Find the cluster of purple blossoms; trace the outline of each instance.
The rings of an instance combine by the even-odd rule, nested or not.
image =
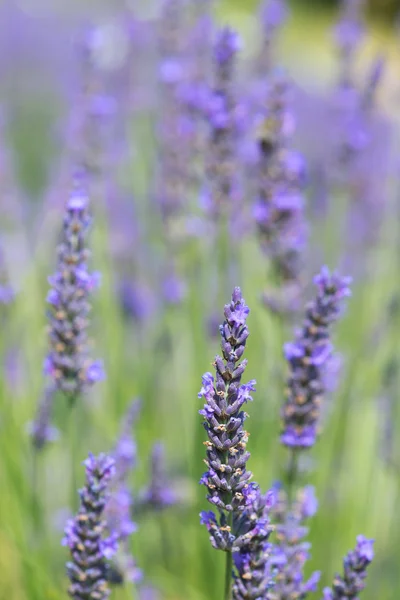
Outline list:
[[[8,280],[1,247],[0,248],[0,305],[7,305],[11,303],[15,297],[15,293],[13,289]]]
[[[245,511],[246,505],[245,491],[252,474],[246,470],[246,464],[250,454],[246,448],[248,436],[243,426],[246,416],[242,408],[245,403],[252,399],[250,394],[255,388],[255,380],[241,385],[241,379],[248,360],[239,362],[243,355],[249,333],[246,322],[249,309],[243,300],[240,288],[234,288],[231,303],[224,308],[225,322],[220,326],[222,354],[224,358],[216,356],[214,364],[216,372],[215,380],[211,373],[206,373],[202,380],[203,385],[198,397],[205,400],[204,408],[198,412],[205,418],[204,425],[208,438],[205,443],[207,450],[206,464],[208,468],[199,482],[206,486],[208,491],[207,500],[218,509],[219,518],[211,511],[201,513],[201,523],[206,525],[210,535],[210,540],[214,548],[231,552],[236,539],[232,530],[233,516]]]
[[[87,329],[90,306],[88,299],[91,291],[99,285],[99,274],[89,272],[88,267],[89,252],[86,242],[90,220],[88,209],[89,199],[81,189],[75,189],[66,204],[61,243],[58,247],[58,262],[57,271],[49,280],[52,287],[47,296],[47,301],[50,306],[48,313],[50,350],[45,362],[45,373],[50,376],[56,388],[73,398],[80,394],[90,385],[104,378],[103,368],[100,362],[91,360],[88,355]]]
[[[271,565],[270,561],[271,545],[269,539],[272,529],[270,522],[270,512],[275,500],[274,494],[269,492],[263,496],[257,484],[252,483],[242,491],[245,498],[245,511],[239,515],[235,527],[238,536],[235,544],[240,548],[234,554],[235,573],[232,589],[233,600],[255,600],[259,598],[265,598],[268,591],[273,586]]]
[[[103,537],[107,525],[104,519],[104,511],[107,501],[108,494],[107,489],[114,474],[114,461],[108,456],[101,454],[97,458],[92,455],[84,462],[86,469],[86,486],[79,491],[81,502],[79,512],[75,517],[67,522],[63,544],[69,547],[72,560],[67,563],[67,573],[71,583],[68,593],[75,600],[104,600],[109,597],[110,593],[107,582],[108,560],[117,552],[117,541],[114,534],[107,538]]]
[[[238,113],[234,90],[236,55],[240,47],[240,38],[236,32],[227,27],[219,31],[214,50],[215,76],[214,86],[209,96],[205,113],[209,123],[210,135],[206,168],[206,178],[210,185],[203,197],[205,207],[208,213],[214,217],[229,213],[234,205],[236,206],[239,193],[239,183],[237,177],[237,171],[236,150],[239,132]]]
[[[367,574],[366,570],[373,559],[374,555],[373,545],[374,541],[366,538],[361,535],[357,537],[357,543],[356,548],[348,553],[343,561],[344,569],[343,577],[337,574],[331,588],[324,588],[324,600],[357,600],[361,591],[365,588],[365,579]]]
[[[165,467],[165,453],[163,444],[157,441],[153,446],[151,457],[151,470],[150,481],[148,485],[140,494],[139,501],[143,507],[159,511],[174,505],[177,501],[176,495],[169,485]]]
[[[303,567],[309,558],[310,543],[304,541],[309,529],[303,524],[316,513],[318,505],[312,486],[306,486],[298,491],[295,501],[290,506],[284,490],[279,490],[277,501],[274,506],[271,515],[275,525],[277,542],[273,545],[270,560],[270,567],[275,570],[275,583],[268,595],[268,600],[279,600],[285,598],[292,598],[298,600],[304,600],[309,592],[316,591],[320,576],[320,572],[314,572],[308,580],[304,581]]]
[[[291,311],[296,300],[299,276],[301,269],[301,256],[306,243],[307,231],[304,215],[304,197],[302,191],[305,180],[305,166],[302,156],[287,147],[287,140],[293,129],[293,118],[288,109],[287,95],[289,88],[286,78],[279,75],[273,80],[271,89],[268,94],[267,109],[259,135],[258,143],[259,151],[258,196],[254,209],[254,213],[262,249],[270,259],[275,281],[283,288],[282,299],[277,297],[277,290],[267,291],[264,300],[271,309],[281,312]]]
[[[307,307],[302,329],[298,331],[295,341],[285,344],[284,350],[286,359],[289,365],[290,373],[288,380],[288,396],[282,410],[283,430],[280,441],[286,446],[293,449],[303,449],[312,446],[316,441],[321,402],[325,391],[326,371],[329,367],[333,349],[330,339],[330,326],[340,316],[343,299],[350,295],[349,284],[351,280],[347,277],[331,274],[327,268],[323,267],[319,275],[315,276],[314,281],[318,288],[317,296]]]

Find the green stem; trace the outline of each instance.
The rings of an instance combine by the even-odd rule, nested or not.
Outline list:
[[[73,396],[69,398],[69,438],[70,442],[71,474],[71,496],[70,500],[73,513],[77,513],[78,505],[77,462],[77,421],[76,414],[77,410],[75,407],[77,398]]]
[[[225,579],[225,583],[224,600],[231,600],[232,577],[233,560],[232,553],[233,552],[226,552],[226,564]]]
[[[289,506],[292,503],[294,495],[294,488],[297,477],[298,471],[298,451],[294,449],[291,449],[290,452],[289,462],[287,472],[287,493]]]

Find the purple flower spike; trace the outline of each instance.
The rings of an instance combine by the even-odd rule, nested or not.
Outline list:
[[[302,265],[302,253],[306,244],[307,230],[304,214],[304,203],[303,191],[305,180],[305,170],[304,161],[300,155],[287,147],[287,138],[291,132],[293,120],[289,111],[287,97],[289,89],[289,84],[286,78],[279,75],[273,79],[267,98],[267,108],[258,141],[259,153],[258,176],[258,198],[254,207],[254,215],[257,226],[262,250],[269,258],[274,276],[284,289],[283,299],[279,299],[279,290],[266,291],[265,302],[273,311],[290,312],[295,308],[298,295],[299,278]]]
[[[208,201],[204,203],[211,216],[217,217],[222,214],[233,213],[233,206],[237,206],[237,202],[239,195],[239,183],[237,177],[237,144],[240,131],[238,117],[238,107],[234,91],[234,87],[236,63],[236,55],[240,46],[238,35],[227,27],[219,31],[214,50],[215,79],[213,88],[210,92],[205,108],[205,115],[208,121],[210,128],[209,146],[206,163],[206,178],[209,187],[201,193]]]
[[[136,446],[132,430],[138,415],[141,404],[139,400],[134,400],[129,407],[122,423],[121,432],[113,452],[113,457],[115,466],[114,473],[110,486],[110,492],[104,515],[108,530],[113,533],[115,538],[119,543],[120,551],[113,561],[112,569],[115,581],[121,583],[128,581],[139,581],[142,576],[130,551],[130,536],[138,530],[136,524],[132,519],[133,498],[128,482],[129,475],[136,465]]]
[[[299,490],[294,501],[290,506],[285,492],[281,489],[277,494],[277,501],[272,509],[272,518],[276,526],[276,535],[277,543],[271,547],[271,556],[269,562],[271,569],[275,569],[276,577],[275,585],[268,595],[268,600],[279,600],[283,598],[295,598],[302,599],[306,598],[308,592],[316,591],[320,576],[320,572],[314,572],[308,580],[304,580],[304,566],[310,555],[310,544],[303,540],[308,535],[308,529],[305,525],[305,521],[314,515],[317,509],[317,500],[312,486],[308,486]]]
[[[357,543],[356,548],[348,553],[343,561],[344,569],[343,577],[337,574],[334,579],[332,588],[324,588],[324,600],[357,600],[361,591],[365,588],[365,581],[367,574],[367,568],[374,558],[373,540],[368,539],[361,535],[357,537]]]
[[[241,48],[241,41],[239,35],[234,31],[228,27],[226,27],[220,31],[218,37],[215,48],[215,59],[219,65],[223,66],[230,63]]]
[[[235,572],[233,586],[233,600],[244,600],[248,599],[255,600],[259,598],[270,598],[266,594],[273,585],[271,565],[269,561],[271,550],[269,539],[272,529],[270,525],[269,514],[274,503],[275,495],[270,492],[262,496],[257,484],[250,484],[243,492],[246,504],[246,508],[243,514],[239,517],[237,526],[240,534],[235,543],[235,547],[240,548],[234,554]]]
[[[144,508],[151,508],[155,510],[162,510],[176,504],[177,498],[175,494],[168,484],[165,468],[165,458],[163,445],[159,442],[154,444],[151,456],[151,479],[147,488],[141,492],[140,497],[141,502]]]
[[[246,463],[250,455],[246,449],[247,433],[243,426],[246,416],[242,409],[243,404],[250,399],[249,392],[254,389],[254,380],[246,385],[241,385],[241,379],[247,363],[246,359],[240,362],[243,355],[248,335],[246,320],[249,310],[242,297],[240,288],[235,288],[230,305],[224,306],[225,322],[220,326],[222,357],[216,356],[214,363],[215,369],[215,378],[208,372],[203,377],[202,386],[199,396],[205,399],[204,408],[198,412],[204,417],[204,426],[209,439],[205,443],[207,450],[207,470],[202,477],[200,483],[208,488],[207,500],[219,511],[219,519],[210,512],[202,514],[202,521],[208,528],[213,547],[231,552],[235,541],[234,531],[229,523],[233,517],[245,509],[246,502],[244,492],[247,488],[251,473],[246,470]]]
[[[87,237],[91,219],[88,212],[88,198],[82,189],[76,189],[67,201],[63,227],[62,240],[58,248],[58,260],[57,271],[49,280],[52,288],[47,295],[47,301],[49,305],[48,316],[50,324],[49,331],[50,350],[45,362],[45,372],[52,380],[55,388],[74,398],[84,392],[88,387],[105,378],[101,362],[90,360],[88,352],[88,342],[87,338],[88,316],[90,310],[89,297],[91,292],[98,284],[99,274],[89,272],[87,263],[89,256],[87,245]]]
[[[66,564],[68,578],[71,582],[68,592],[71,597],[77,600],[91,599],[104,600],[109,597],[110,592],[105,575],[109,558],[116,552],[117,548],[115,536],[105,537],[106,523],[103,518],[104,509],[107,501],[108,493],[108,486],[114,474],[114,461],[108,456],[102,454],[97,457],[91,456],[85,461],[86,471],[86,485],[80,492],[81,505],[78,514],[66,523],[63,545],[68,546],[70,550],[72,560]]]
[[[294,342],[285,344],[284,353],[289,365],[290,372],[288,380],[288,397],[282,410],[283,430],[280,441],[286,446],[295,449],[310,448],[316,441],[321,402],[326,391],[327,373],[329,369],[333,354],[333,347],[330,341],[330,325],[338,319],[341,313],[343,299],[350,295],[349,286],[351,279],[330,273],[327,267],[323,267],[318,275],[313,279],[318,288],[317,298],[306,308],[306,315],[303,327],[297,334]]]

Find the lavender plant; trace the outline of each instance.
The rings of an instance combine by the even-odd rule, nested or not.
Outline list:
[[[257,484],[250,484],[243,492],[246,500],[246,508],[240,518],[238,525],[239,537],[238,544],[240,548],[234,555],[235,574],[232,589],[233,600],[257,599],[269,597],[269,590],[275,585],[272,578],[273,572],[270,558],[271,546],[269,539],[272,529],[269,518],[270,510],[274,503],[275,498],[273,493],[262,494]]]
[[[77,515],[67,522],[63,544],[69,547],[71,555],[71,561],[67,563],[67,573],[71,583],[67,593],[75,600],[104,600],[109,597],[110,593],[107,582],[108,561],[115,553],[117,549],[116,535],[112,533],[109,537],[104,537],[106,525],[104,518],[104,511],[108,496],[108,486],[114,474],[114,461],[103,453],[96,457],[90,454],[88,459],[84,463],[86,470],[86,485],[79,492],[81,504]]]
[[[239,134],[238,125],[237,102],[235,95],[235,78],[236,56],[240,46],[239,34],[227,27],[219,30],[214,49],[215,80],[208,102],[206,113],[210,127],[210,133],[208,155],[206,166],[206,178],[209,187],[204,194],[205,206],[207,210],[212,217],[218,218],[222,215],[232,214],[232,207],[236,205],[239,196],[238,167],[236,159],[236,146]]]
[[[271,517],[276,525],[276,542],[272,547],[270,566],[276,570],[275,584],[268,595],[268,600],[282,600],[288,598],[295,598],[299,600],[306,599],[308,592],[316,591],[321,572],[314,572],[306,582],[304,579],[303,570],[305,563],[309,558],[310,543],[303,540],[308,535],[308,529],[305,525],[306,521],[316,513],[318,505],[313,486],[306,486],[298,490],[295,500],[291,504],[284,489],[278,490],[278,499],[273,508]]]
[[[165,463],[165,451],[162,442],[156,442],[153,446],[151,454],[151,463],[150,480],[148,486],[142,490],[139,496],[139,501],[142,507],[160,511],[177,503],[177,497],[169,484],[166,472]]]
[[[121,431],[112,455],[114,462],[114,472],[109,484],[109,497],[105,507],[104,516],[108,530],[113,532],[118,537],[119,549],[113,559],[111,581],[121,584],[127,581],[138,583],[142,577],[142,573],[130,551],[130,536],[137,531],[136,523],[132,521],[133,495],[129,485],[128,478],[132,470],[136,467],[137,455],[136,443],[131,433],[141,405],[140,401],[136,400],[131,403],[123,420]]]
[[[206,373],[203,377],[203,385],[198,397],[205,399],[205,407],[198,412],[205,418],[204,425],[208,438],[205,443],[207,450],[206,471],[199,482],[208,489],[207,499],[218,511],[218,516],[212,511],[201,512],[201,523],[206,525],[209,532],[212,546],[227,553],[225,586],[225,598],[229,599],[231,595],[232,569],[232,553],[242,549],[242,560],[238,562],[238,575],[236,579],[236,594],[246,594],[245,589],[241,585],[244,576],[245,584],[251,569],[256,568],[259,560],[265,564],[263,544],[269,534],[264,508],[268,509],[268,503],[262,499],[256,489],[248,485],[252,474],[247,469],[246,464],[250,455],[246,448],[248,436],[243,426],[246,416],[242,409],[243,405],[251,399],[250,393],[255,390],[255,380],[241,385],[241,379],[247,364],[246,360],[239,362],[244,352],[247,339],[249,335],[246,322],[249,309],[243,300],[240,288],[235,287],[230,304],[224,308],[225,321],[220,327],[222,355],[215,358],[215,380],[211,373]],[[251,579],[252,585],[267,586],[269,579],[251,570]],[[255,551],[250,556],[250,549]],[[253,518],[259,516],[259,520]]]
[[[330,326],[340,317],[343,299],[350,295],[349,284],[351,280],[347,277],[342,277],[336,274],[331,275],[327,267],[323,267],[320,273],[313,279],[318,288],[317,297],[307,307],[302,329],[298,331],[294,342],[287,343],[284,348],[285,356],[289,366],[290,372],[287,384],[287,398],[282,410],[283,429],[281,436],[281,442],[293,451],[293,457],[297,451],[313,446],[317,438],[320,407],[325,390],[326,372],[329,366],[333,348],[330,338]]]
[[[332,588],[324,588],[324,600],[357,600],[361,591],[365,588],[365,579],[367,575],[367,568],[374,558],[374,553],[373,546],[374,540],[368,539],[361,535],[357,537],[357,543],[355,549],[349,552],[344,559],[343,563],[344,569],[343,576],[336,574]]]
[[[297,308],[299,292],[299,281],[302,264],[302,253],[305,247],[307,230],[304,215],[304,198],[302,192],[305,171],[304,162],[301,156],[288,148],[288,140],[293,130],[293,117],[288,108],[287,97],[289,86],[286,77],[276,76],[269,91],[265,118],[259,135],[258,144],[259,150],[258,195],[254,210],[262,251],[270,258],[272,269],[272,277],[275,283],[275,288],[267,289],[264,295],[264,301],[274,312],[289,312]]]
[[[50,306],[48,314],[49,322],[49,339],[50,349],[45,362],[45,372],[51,379],[56,389],[61,391],[73,401],[91,385],[105,377],[101,361],[92,360],[89,355],[87,331],[90,308],[89,299],[91,291],[98,285],[100,277],[98,273],[89,271],[88,264],[90,254],[87,244],[87,236],[91,220],[88,212],[89,200],[82,185],[76,186],[66,204],[61,242],[57,249],[58,259],[57,271],[49,280],[52,287],[47,296],[47,301]]]

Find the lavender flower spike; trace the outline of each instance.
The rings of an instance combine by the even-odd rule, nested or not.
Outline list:
[[[302,255],[307,239],[307,229],[304,211],[305,201],[303,193],[305,178],[305,164],[302,156],[289,148],[289,138],[293,131],[294,122],[288,104],[289,83],[285,77],[279,74],[274,78],[268,97],[264,120],[258,141],[259,153],[258,176],[258,197],[254,207],[254,213],[262,250],[269,257],[276,283],[283,291],[281,299],[279,289],[267,290],[264,297],[265,302],[274,312],[292,312],[297,302],[300,275],[302,268]]]
[[[238,528],[240,535],[236,543],[241,549],[234,553],[235,573],[233,587],[233,600],[238,600],[266,598],[266,594],[273,584],[271,566],[269,560],[272,545],[268,542],[272,528],[269,523],[269,513],[275,499],[274,494],[270,492],[263,496],[257,484],[250,484],[244,491],[246,502],[246,511],[239,517]]]
[[[110,579],[115,583],[122,583],[129,581],[136,583],[141,580],[142,574],[135,561],[130,551],[130,536],[138,530],[136,524],[132,519],[133,498],[128,481],[128,477],[136,465],[136,444],[132,434],[132,430],[142,403],[138,400],[134,400],[129,407],[123,421],[122,429],[113,453],[115,467],[114,474],[110,483],[110,493],[105,509],[104,515],[108,530],[113,532],[117,536],[119,543],[119,552],[114,558],[111,566]]]
[[[206,115],[210,125],[209,153],[206,168],[207,179],[210,183],[210,188],[205,195],[206,199],[206,207],[211,215],[218,217],[222,214],[229,214],[237,202],[239,191],[239,185],[237,180],[236,147],[239,134],[237,111],[237,104],[233,87],[235,66],[235,58],[240,46],[239,35],[228,27],[221,30],[218,34],[214,50],[215,74],[214,88],[211,93],[206,110]]]
[[[361,535],[357,537],[357,543],[356,548],[348,553],[344,559],[344,572],[343,577],[337,574],[334,580],[332,588],[324,588],[324,600],[357,600],[361,591],[365,588],[366,569],[373,559],[374,555],[373,545],[374,541],[366,538]]]
[[[99,284],[99,274],[89,272],[88,267],[89,252],[86,244],[88,231],[91,221],[88,211],[89,198],[81,187],[76,187],[67,202],[64,219],[62,239],[58,249],[58,260],[57,271],[49,280],[52,287],[46,298],[50,306],[48,314],[50,324],[49,329],[50,350],[45,362],[45,373],[51,377],[56,388],[73,398],[83,392],[89,385],[104,378],[103,368],[100,362],[91,360],[88,355],[87,338],[88,316],[90,309],[89,298],[91,291]]]
[[[70,548],[72,561],[67,563],[67,573],[71,583],[68,593],[75,600],[105,600],[110,594],[106,579],[108,560],[113,556],[117,549],[117,542],[112,534],[108,539],[103,536],[106,524],[103,518],[103,513],[107,500],[107,487],[114,473],[114,461],[108,456],[101,454],[97,458],[90,454],[88,459],[84,462],[86,469],[86,486],[79,491],[81,503],[78,514],[66,523],[65,535],[62,543]]]
[[[349,284],[352,279],[329,273],[328,267],[323,267],[319,275],[313,279],[318,288],[317,297],[307,307],[302,329],[297,332],[294,342],[285,344],[284,353],[289,365],[290,373],[288,378],[287,399],[282,410],[283,430],[280,441],[289,448],[300,449],[311,447],[316,441],[321,402],[325,391],[326,371],[329,367],[333,349],[330,339],[330,325],[339,318],[343,299],[350,295]]]
[[[151,508],[157,510],[162,510],[171,506],[177,502],[177,498],[175,494],[168,484],[165,468],[165,458],[164,447],[162,443],[156,442],[153,447],[151,455],[151,479],[147,488],[141,492],[140,497],[141,502],[145,508]]]
[[[204,425],[209,440],[205,442],[207,450],[206,464],[208,469],[202,476],[200,483],[206,486],[208,491],[207,499],[218,511],[218,518],[213,511],[201,512],[201,523],[206,525],[210,535],[210,540],[214,548],[231,552],[235,541],[235,532],[232,528],[234,515],[240,514],[246,507],[245,491],[252,474],[246,470],[246,463],[250,455],[246,449],[247,433],[243,426],[246,416],[242,410],[243,404],[252,399],[250,394],[255,388],[255,380],[241,385],[241,378],[247,364],[246,360],[239,362],[243,355],[249,333],[245,322],[249,311],[242,297],[241,291],[238,287],[233,290],[231,304],[224,306],[225,321],[220,327],[222,353],[223,357],[216,356],[214,363],[216,373],[215,378],[210,372],[203,375],[203,385],[199,394],[205,401],[204,408],[198,412],[205,418]]]
[[[320,576],[320,572],[314,572],[308,580],[304,580],[303,568],[310,555],[310,543],[303,541],[308,532],[308,528],[303,524],[316,513],[318,505],[313,486],[307,486],[298,491],[295,501],[290,505],[283,489],[278,493],[278,500],[271,515],[276,523],[276,532],[277,544],[273,545],[271,557],[269,562],[270,568],[275,570],[275,585],[268,595],[268,600],[280,600],[284,598],[302,600],[306,598],[309,592],[315,592]]]

